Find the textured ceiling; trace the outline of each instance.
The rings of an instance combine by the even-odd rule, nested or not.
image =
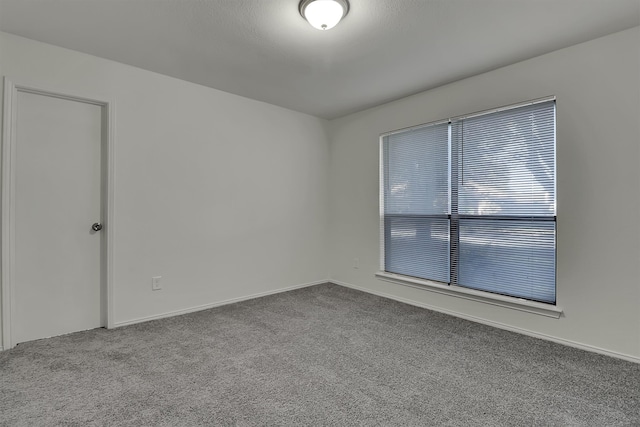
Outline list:
[[[0,30],[121,62],[240,95],[326,118],[334,118],[453,81],[640,24],[640,0],[352,0],[350,13],[338,26],[327,32],[316,31],[298,15],[298,0],[0,0]]]

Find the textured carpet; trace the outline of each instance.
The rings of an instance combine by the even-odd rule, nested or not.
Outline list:
[[[0,354],[0,425],[108,425],[163,426],[234,425],[245,426],[260,425],[583,426],[617,426],[640,425],[640,365],[574,349],[451,317],[334,285],[326,284],[176,317],[110,330],[100,329],[22,344]]]

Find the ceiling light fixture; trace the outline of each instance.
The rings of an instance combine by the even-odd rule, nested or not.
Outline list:
[[[327,30],[332,28],[339,23],[342,18],[347,15],[349,8],[348,0],[302,0],[299,4],[299,13],[315,28],[322,30]]]

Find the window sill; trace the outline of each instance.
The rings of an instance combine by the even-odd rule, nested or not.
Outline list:
[[[555,305],[548,304],[511,297],[465,288],[458,286],[452,286],[438,282],[410,277],[386,272],[379,271],[375,275],[381,280],[451,296],[517,310],[553,318],[559,318],[563,312],[561,308]]]

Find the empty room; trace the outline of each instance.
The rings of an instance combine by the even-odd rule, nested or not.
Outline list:
[[[1,153],[0,168],[0,426],[640,426],[640,0],[0,0]]]

